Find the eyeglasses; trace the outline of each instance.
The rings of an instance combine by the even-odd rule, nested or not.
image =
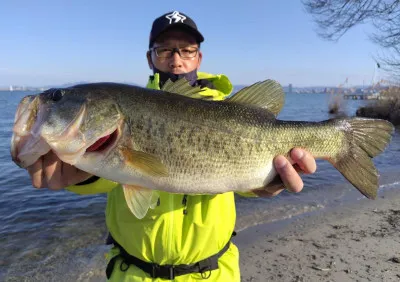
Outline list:
[[[188,47],[178,48],[158,47],[152,47],[154,48],[150,48],[150,50],[154,51],[157,57],[164,58],[171,58],[176,51],[179,54],[182,59],[187,59],[192,58],[196,56],[198,52],[198,48],[196,47]]]

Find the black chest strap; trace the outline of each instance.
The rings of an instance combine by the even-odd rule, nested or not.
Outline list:
[[[113,240],[114,245],[119,248],[120,253],[112,258],[109,262],[107,266],[106,271],[107,279],[110,279],[117,259],[119,258],[123,259],[120,265],[120,270],[124,272],[127,271],[130,265],[134,265],[150,275],[153,278],[160,278],[172,280],[177,276],[183,275],[191,273],[200,273],[204,280],[205,279],[209,278],[212,270],[218,269],[218,259],[228,250],[230,245],[230,241],[216,254],[198,262],[192,264],[184,265],[186,264],[176,265],[161,265],[153,263],[146,262],[127,253],[118,243]]]

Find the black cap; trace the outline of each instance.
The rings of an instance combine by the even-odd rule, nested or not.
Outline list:
[[[150,34],[149,47],[150,48],[158,37],[164,32],[169,29],[173,27],[175,28],[178,27],[186,30],[193,35],[198,43],[203,42],[204,38],[200,32],[199,32],[195,23],[191,18],[186,15],[182,13],[177,11],[173,11],[165,14],[161,16],[154,20]]]

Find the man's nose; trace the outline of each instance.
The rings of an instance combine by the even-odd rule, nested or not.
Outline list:
[[[170,66],[173,67],[180,67],[182,65],[181,62],[181,58],[178,52],[174,52],[171,58],[170,59]]]

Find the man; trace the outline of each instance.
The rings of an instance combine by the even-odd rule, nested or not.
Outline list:
[[[230,241],[235,224],[236,214],[233,192],[216,195],[185,195],[160,192],[160,199],[156,207],[148,212],[146,216],[140,220],[133,216],[126,204],[122,188],[119,184],[90,175],[60,161],[52,152],[28,168],[34,187],[47,187],[51,189],[59,189],[63,187],[80,194],[108,192],[106,215],[106,222],[110,233],[109,242],[115,244],[108,256],[107,276],[110,281],[163,281],[167,280],[184,281],[195,281],[206,278],[210,281],[240,281],[238,249]],[[185,14],[175,11],[158,17],[153,23],[150,35],[149,49],[146,55],[149,66],[153,73],[147,84],[147,88],[160,89],[169,78],[174,81],[184,76],[193,86],[197,85],[203,88],[203,99],[222,100],[232,92],[232,86],[226,75],[214,75],[198,72],[203,58],[199,46],[204,39],[193,20]],[[279,156],[275,158],[274,165],[287,189],[298,193],[302,188],[303,184],[295,166],[307,173],[313,173],[316,168],[315,161],[309,153],[295,148],[291,153],[292,165],[285,157]],[[283,187],[271,186],[254,192],[259,196],[271,197],[282,191]]]

